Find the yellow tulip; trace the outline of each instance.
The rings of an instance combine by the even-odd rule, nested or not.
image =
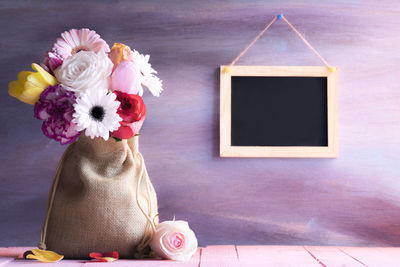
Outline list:
[[[10,82],[8,86],[8,91],[10,95],[16,98],[25,103],[33,105],[38,101],[41,94],[48,86],[57,84],[56,78],[50,74],[37,64],[32,63],[32,69],[37,72],[23,71],[18,74],[18,80]]]
[[[119,65],[121,61],[126,60],[128,60],[131,54],[131,50],[130,47],[121,43],[114,43],[113,48],[112,46],[111,50],[109,54],[109,57],[115,66]]]

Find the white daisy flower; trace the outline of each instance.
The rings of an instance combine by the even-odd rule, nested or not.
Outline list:
[[[91,88],[93,89],[86,90],[76,101],[74,107],[73,122],[77,124],[77,131],[85,131],[86,136],[90,136],[91,138],[100,137],[107,141],[110,135],[110,132],[117,130],[120,126],[121,117],[117,114],[117,110],[120,106],[120,102],[116,100],[116,95],[113,93],[107,93],[107,89]]]
[[[141,84],[149,89],[150,92],[155,96],[159,96],[163,89],[162,86],[162,80],[161,80],[154,74],[157,74],[157,71],[152,68],[150,63],[149,62],[150,55],[144,55],[135,50],[134,49],[131,55],[133,60],[135,64],[139,69],[142,76]],[[139,95],[142,96],[143,94],[143,88],[144,87],[140,86],[139,91]]]

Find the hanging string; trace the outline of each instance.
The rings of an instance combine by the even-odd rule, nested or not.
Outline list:
[[[231,63],[226,71],[229,71],[229,67],[233,66],[247,51],[251,48],[254,44],[268,29],[277,19],[277,17],[274,17],[268,25],[260,32],[246,48],[234,59]]]
[[[282,14],[278,14],[277,16],[273,18],[269,24],[259,33],[247,47],[225,68],[225,72],[229,72],[230,68],[231,67],[251,48],[254,44],[270,27],[276,20],[281,20],[285,21],[288,25],[297,35],[316,56],[323,62],[325,66],[329,68],[329,70],[333,72],[336,71],[336,68],[331,66],[316,50],[303,36]]]
[[[326,67],[330,68],[331,67],[327,61],[314,49],[311,45],[302,35],[283,15],[282,14],[282,18],[288,25],[299,37],[314,53],[326,66]]]

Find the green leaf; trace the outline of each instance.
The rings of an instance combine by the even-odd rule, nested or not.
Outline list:
[[[155,220],[159,215],[160,214],[156,214],[153,219],[153,223],[155,227],[157,226],[155,222]]]

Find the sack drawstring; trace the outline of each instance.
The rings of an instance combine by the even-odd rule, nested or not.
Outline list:
[[[148,236],[144,235],[143,238],[138,246],[138,251],[142,251],[151,241],[152,236],[155,231],[156,230],[151,218],[150,217],[144,210],[139,202],[140,186],[144,172],[144,160],[141,154],[139,153],[136,155],[141,158],[140,173],[139,178],[137,183],[136,194],[136,202],[139,208],[145,217],[146,217],[147,221],[145,228],[146,233],[150,224],[151,228],[150,235]],[[150,193],[148,182],[148,179],[146,179],[147,198],[149,211],[150,215],[151,214],[152,208],[151,198],[149,197]]]
[[[138,257],[143,257],[142,251],[146,248],[151,241],[153,235],[155,231],[155,227],[151,218],[153,204],[150,195],[151,190],[150,189],[148,176],[146,176],[145,181],[147,195],[145,197],[147,201],[148,207],[148,213],[146,213],[139,200],[140,191],[140,187],[145,170],[144,161],[143,157],[139,151],[139,137],[136,136],[128,140],[128,144],[131,149],[133,158],[140,157],[140,172],[139,177],[137,181],[136,188],[136,197],[135,201],[140,210],[145,217],[147,221],[145,228],[145,233],[150,233],[144,235],[140,243],[137,245]]]

